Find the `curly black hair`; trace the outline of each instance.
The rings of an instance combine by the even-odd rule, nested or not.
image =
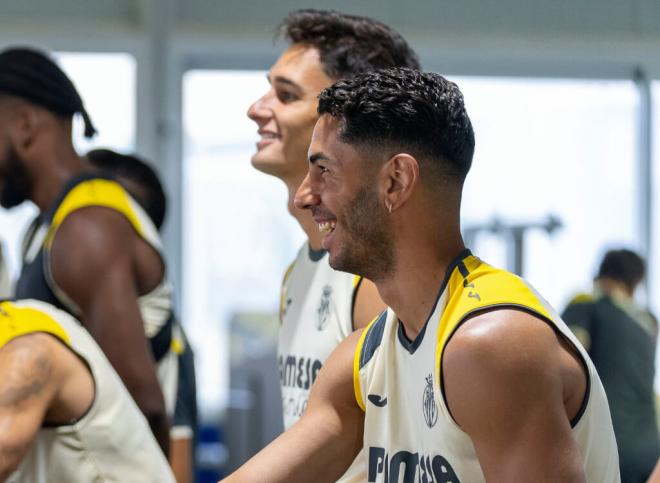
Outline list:
[[[333,80],[351,77],[361,72],[390,67],[401,67],[420,68],[418,57],[401,35],[388,26],[371,18],[344,14],[330,10],[301,9],[289,13],[278,28],[278,33],[294,44],[310,45],[319,51],[321,63],[326,74]]]
[[[445,176],[449,175],[462,183],[471,166],[475,142],[473,129],[464,104],[463,96],[456,84],[435,73],[424,73],[417,70],[405,68],[389,68],[362,74],[349,79],[340,81],[322,91],[319,98],[318,111],[320,115],[328,114],[340,120],[340,139],[348,143],[373,149],[406,150],[413,154],[429,160],[429,171]]]

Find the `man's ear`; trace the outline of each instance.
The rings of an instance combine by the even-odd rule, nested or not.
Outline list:
[[[15,150],[19,156],[26,154],[33,146],[37,137],[37,133],[41,126],[45,121],[44,117],[45,113],[40,109],[23,102],[19,102],[14,106],[14,110],[11,121],[11,135],[13,139]]]
[[[404,205],[411,196],[419,181],[419,164],[414,156],[402,152],[391,157],[383,166],[381,173],[385,181],[385,207],[391,212]]]

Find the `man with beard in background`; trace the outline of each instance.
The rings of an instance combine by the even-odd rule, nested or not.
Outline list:
[[[81,114],[85,123],[85,135],[90,138],[95,132],[81,99],[71,81],[51,59],[41,52],[26,48],[14,48],[0,52],[0,202],[6,209],[30,199],[40,210],[41,224],[28,251],[29,262],[23,267],[16,289],[16,297],[42,300],[75,315],[89,331],[109,359],[147,420],[164,453],[168,455],[169,439],[166,401],[174,402],[174,394],[168,394],[171,381],[176,381],[176,355],[170,350],[171,332],[171,290],[166,280],[157,231],[147,216],[118,183],[98,175],[88,163],[76,153],[71,140],[73,115]],[[154,359],[159,360],[158,375]]]

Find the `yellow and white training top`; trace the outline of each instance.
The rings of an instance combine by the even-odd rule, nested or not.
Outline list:
[[[312,385],[319,371],[332,351],[353,331],[353,308],[355,295],[362,278],[330,268],[327,251],[313,251],[306,242],[299,251],[296,259],[286,272],[282,286],[280,312],[281,325],[278,344],[278,358],[284,425],[286,430],[299,420],[306,407]],[[345,475],[337,481],[344,483],[364,481],[364,466],[362,452]]]
[[[156,228],[147,214],[119,183],[112,179],[96,173],[82,173],[69,181],[56,201],[31,228],[24,243],[23,266],[16,288],[15,298],[41,300],[67,312],[80,319],[81,311],[69,296],[57,285],[51,272],[50,251],[57,232],[68,216],[80,209],[88,207],[103,207],[119,212],[127,219],[137,234],[163,258],[161,242]],[[152,290],[138,298],[138,302],[146,335],[151,345],[154,358],[157,362],[157,374],[163,393],[169,417],[174,414],[177,393],[178,359],[173,342],[177,339],[176,326],[173,330],[173,290],[165,275],[160,284]]]
[[[149,425],[105,356],[89,334],[68,314],[42,302],[31,300],[14,302],[0,302],[0,349],[13,339],[28,334],[40,332],[51,334],[86,363],[94,380],[95,396],[91,408],[78,420],[70,424],[51,427],[41,427],[37,439],[17,470],[9,479],[9,483],[35,483],[58,482],[77,483],[100,482],[169,483],[174,481],[169,465],[151,432]]]
[[[448,410],[441,385],[443,351],[460,324],[472,315],[483,311],[503,309],[523,310],[548,324],[577,351],[588,373],[587,394],[578,416],[571,422],[573,434],[581,451],[588,483],[616,483],[620,481],[617,449],[608,405],[602,384],[590,359],[575,337],[556,313],[524,280],[508,272],[491,267],[466,250],[449,267],[432,313],[418,337],[412,342],[406,338],[396,314],[390,308],[365,329],[358,344],[354,365],[354,383],[357,402],[365,412],[364,435],[364,450],[367,460],[367,481],[416,483],[420,481],[477,483],[485,481],[471,438],[458,426]]]

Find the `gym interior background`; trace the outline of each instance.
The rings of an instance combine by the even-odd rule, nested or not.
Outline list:
[[[81,153],[94,145],[139,153],[157,165],[171,201],[164,237],[170,272],[176,283],[178,304],[197,354],[199,396],[203,420],[214,428],[230,411],[259,413],[259,418],[232,419],[252,426],[254,441],[241,441],[246,451],[277,430],[269,415],[279,418],[277,408],[260,406],[254,391],[277,394],[277,383],[266,378],[249,384],[252,363],[256,374],[272,354],[281,275],[305,237],[285,210],[286,192],[279,182],[254,170],[249,161],[257,137],[255,125],[245,117],[248,106],[267,88],[265,73],[285,44],[272,42],[275,26],[292,9],[308,7],[327,8],[375,17],[398,29],[419,53],[425,69],[439,72],[460,83],[475,127],[477,144],[473,170],[468,177],[463,206],[464,234],[474,251],[489,262],[521,272],[560,310],[576,292],[589,290],[598,263],[607,248],[624,245],[639,251],[649,262],[649,278],[637,296],[660,314],[660,198],[653,189],[660,185],[660,4],[655,0],[555,0],[499,0],[336,1],[134,0],[1,0],[0,5],[0,48],[18,44],[37,46],[53,52],[77,86],[101,135],[89,142],[74,136]],[[11,271],[16,274],[21,230],[36,211],[25,205],[10,212],[0,210],[0,230]],[[222,444],[205,448],[210,466],[224,454]]]

